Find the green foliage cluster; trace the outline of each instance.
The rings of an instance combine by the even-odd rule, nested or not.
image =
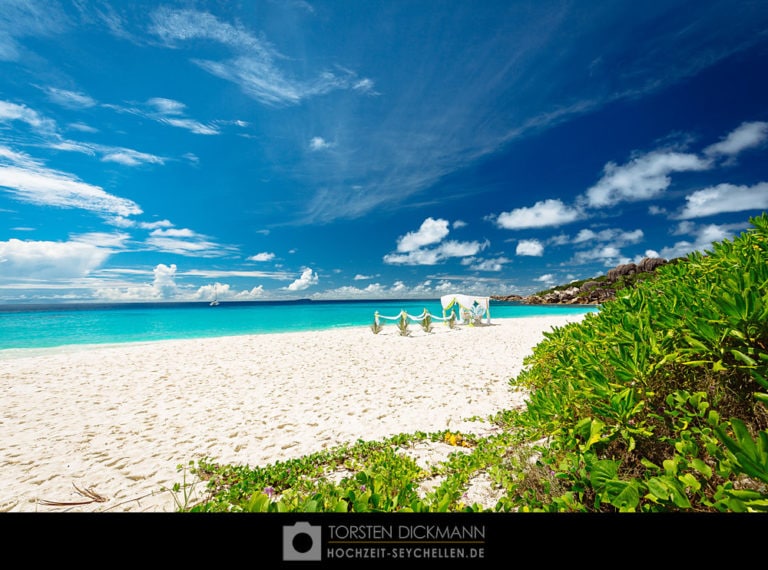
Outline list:
[[[666,511],[753,512],[768,510],[768,215],[751,219],[752,228],[734,240],[713,244],[712,251],[691,254],[685,261],[661,267],[580,322],[553,329],[526,359],[524,371],[510,382],[512,388],[530,392],[524,411],[502,410],[490,419],[499,429],[497,434],[479,439],[452,432],[404,434],[379,442],[361,442],[294,460],[257,468],[220,465],[205,460],[186,468],[208,486],[205,500],[179,508],[197,512],[259,511],[263,512],[478,511],[488,507],[467,503],[465,492],[470,478],[482,472],[502,494],[493,510],[529,512],[643,512]],[[426,440],[457,446],[446,461],[421,469],[404,451]],[[441,484],[427,493],[419,490],[420,483],[439,476]]]
[[[527,410],[513,421],[530,438],[546,438],[547,444],[540,447],[541,455],[513,506],[523,510],[566,511],[768,511],[768,393],[768,216],[751,219],[753,227],[733,241],[714,243],[712,252],[690,254],[686,262],[659,267],[653,279],[646,279],[580,323],[552,330],[526,360],[527,368],[512,384],[531,390]],[[538,483],[542,468],[557,482],[558,493]]]
[[[499,449],[509,446],[509,434],[476,442],[471,436],[446,431],[429,434],[419,432],[408,435],[403,434],[378,442],[362,441],[296,459],[256,468],[216,464],[207,459],[185,467],[206,483],[208,488],[207,499],[192,505],[183,505],[181,509],[191,512],[428,512],[480,511],[481,505],[465,505],[462,500],[469,475],[492,464],[499,455]],[[451,454],[445,463],[427,470],[420,467],[404,452],[417,443],[425,440],[447,442],[463,451]],[[442,477],[442,484],[428,493],[418,493],[419,482],[437,476]],[[332,482],[334,472],[343,474],[337,483]]]

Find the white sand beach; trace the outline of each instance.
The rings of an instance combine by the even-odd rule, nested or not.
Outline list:
[[[219,462],[255,466],[293,458],[359,439],[375,440],[402,433],[448,429],[479,433],[484,423],[468,419],[523,405],[525,393],[513,393],[507,381],[521,371],[524,359],[550,328],[583,319],[583,315],[495,319],[491,325],[450,329],[439,323],[430,335],[414,325],[411,337],[401,337],[393,324],[376,336],[366,327],[321,331],[54,349],[34,352],[0,351],[0,381],[2,400],[0,423],[0,512],[173,512],[178,498],[169,489],[185,477],[176,467],[206,456]],[[52,505],[48,502],[85,504]]]

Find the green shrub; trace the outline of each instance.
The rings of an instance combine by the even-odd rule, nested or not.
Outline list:
[[[527,369],[511,384],[532,390],[527,409],[517,422],[532,437],[550,437],[539,462],[552,469],[567,491],[549,501],[541,495],[530,505],[522,497],[519,504],[533,509],[617,511],[692,510],[765,510],[768,503],[768,434],[768,414],[765,406],[768,396],[768,216],[751,219],[752,229],[734,240],[713,244],[712,252],[690,254],[685,262],[661,266],[652,277],[639,282],[578,324],[557,328],[526,359]]]

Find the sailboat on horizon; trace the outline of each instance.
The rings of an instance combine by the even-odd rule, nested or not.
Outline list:
[[[214,287],[214,296],[213,300],[208,304],[211,306],[218,306],[219,304],[217,292],[217,284],[215,284]]]

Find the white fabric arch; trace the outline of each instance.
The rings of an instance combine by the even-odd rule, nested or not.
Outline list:
[[[464,313],[468,314],[470,323],[477,319],[478,320],[485,316],[487,325],[491,323],[490,318],[490,297],[475,296],[462,294],[450,294],[441,296],[441,304],[443,308],[443,315],[445,316],[446,311],[452,308],[456,305],[459,307],[460,316]]]

